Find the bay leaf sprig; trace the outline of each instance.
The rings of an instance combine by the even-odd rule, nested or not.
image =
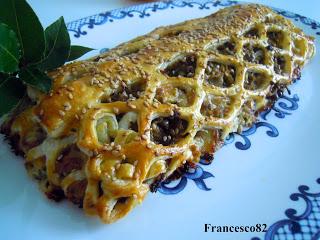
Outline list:
[[[56,21],[44,29],[35,13],[29,4],[24,0],[1,0],[0,3],[0,117],[18,106],[20,101],[26,94],[27,85],[46,93],[50,91],[52,84],[52,79],[47,75],[47,71],[57,68],[65,64],[66,62],[74,60],[94,49],[76,45],[71,46],[69,34],[63,17],[61,17]]]

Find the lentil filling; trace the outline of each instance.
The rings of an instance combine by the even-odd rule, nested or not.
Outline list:
[[[244,87],[245,89],[252,90],[252,91],[255,90],[262,88],[265,82],[266,76],[264,73],[257,72],[249,70],[246,74],[245,78]]]
[[[285,67],[286,61],[284,56],[274,56],[274,71],[278,74],[284,74],[286,71]]]
[[[265,58],[264,49],[258,46],[249,44],[245,44],[243,48],[244,58],[245,61],[258,64],[264,64]]]
[[[109,102],[122,101],[135,100],[143,95],[146,87],[146,84],[140,81],[137,82],[132,84],[125,84],[123,81],[119,89],[116,90],[111,96],[106,98],[104,102]]]
[[[71,173],[72,171],[77,170],[81,170],[84,164],[87,157],[85,154],[80,151],[76,145],[73,145],[63,150],[61,154],[59,156],[56,162],[55,169],[58,174],[62,177],[64,177]]]
[[[188,56],[184,56],[183,58],[176,61],[167,66],[163,71],[163,73],[164,73],[170,77],[188,77],[190,78],[194,76],[196,67],[196,60],[197,62],[196,56],[192,55],[186,55]]]
[[[218,46],[217,49],[220,54],[229,55],[234,55],[235,53],[235,43],[231,41],[228,41]]]
[[[151,124],[151,139],[153,142],[167,146],[177,143],[179,140],[185,136],[185,132],[188,126],[188,122],[185,120],[180,118],[179,113],[175,113],[173,116],[165,117],[160,117],[153,120]]]
[[[231,87],[234,83],[235,82],[236,70],[234,66],[220,63],[212,61],[209,61],[205,70],[205,81],[207,84],[225,88],[227,87]]]
[[[83,207],[83,200],[84,198],[87,185],[87,180],[85,179],[82,180],[73,182],[71,185],[68,186],[66,196],[70,201],[77,205],[81,208]]]
[[[253,28],[249,30],[243,35],[247,38],[252,38],[256,39],[259,38],[259,30],[257,28]]]
[[[202,115],[206,116],[210,117],[210,116],[219,118],[223,118],[227,115],[230,110],[231,106],[231,101],[230,97],[219,96],[215,96],[210,94],[207,94],[203,102],[200,110]]]
[[[268,43],[274,47],[281,48],[283,48],[283,46],[282,42],[284,38],[284,36],[282,32],[280,31],[269,31],[268,33],[267,31]]]
[[[186,107],[191,106],[194,100],[194,90],[189,87],[182,87],[170,85],[166,85],[168,86],[160,87],[157,89],[155,99],[156,99],[163,104],[167,103],[174,104],[175,104],[180,107]]]

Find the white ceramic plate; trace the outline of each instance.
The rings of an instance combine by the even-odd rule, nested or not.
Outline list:
[[[291,87],[292,94],[281,98],[270,113],[255,126],[241,135],[235,134],[230,137],[228,144],[218,151],[212,165],[200,165],[196,172],[188,174],[178,181],[169,185],[163,185],[157,194],[149,194],[144,202],[125,218],[112,225],[102,225],[98,219],[85,216],[82,211],[67,202],[55,203],[46,199],[27,175],[21,158],[14,156],[1,135],[0,157],[0,239],[92,239],[140,239],[219,239],[319,239],[320,232],[320,195],[319,191],[320,173],[319,151],[320,147],[320,114],[319,110],[320,94],[319,69],[320,54],[317,54],[309,65],[303,70],[302,79]],[[139,35],[144,34],[159,26],[176,23],[188,19],[209,15],[224,6],[228,6],[237,3],[233,1],[223,1],[194,0],[190,1],[168,1],[164,3],[155,3],[107,12],[69,23],[68,27],[74,44],[89,46],[97,49],[110,48]],[[278,10],[282,14],[291,19],[306,32],[316,38],[317,49],[319,49],[320,24],[314,21],[296,14]],[[230,233],[204,232],[206,223],[217,226],[256,226],[256,224],[267,224],[268,232],[249,232]]]

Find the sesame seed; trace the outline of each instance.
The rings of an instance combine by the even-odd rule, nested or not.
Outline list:
[[[137,105],[135,105],[130,102],[129,101],[127,105],[131,108],[134,109],[138,108],[135,106]]]
[[[139,197],[135,194],[132,195],[134,199],[137,199]]]
[[[84,107],[81,111],[84,115],[87,111],[88,110]]]
[[[110,151],[114,148],[112,146],[108,145],[106,148],[106,150]]]
[[[68,102],[67,101],[64,105],[64,110],[67,111],[68,111],[72,108],[70,103]]]
[[[119,151],[116,150],[112,150],[112,154],[116,156],[119,155]]]
[[[59,114],[60,116],[64,116],[65,114],[65,112],[61,110],[59,110]]]
[[[118,114],[119,113],[119,109],[115,107],[114,106],[113,110],[115,114]]]
[[[71,101],[73,98],[73,97],[72,93],[70,93],[69,92],[68,97]]]
[[[108,146],[109,145],[105,145],[101,148],[103,148],[103,150],[107,150]]]
[[[140,141],[141,139],[141,137],[137,136],[134,138],[136,141]]]
[[[146,146],[149,150],[150,148],[151,150],[152,146],[151,144],[147,144]]]
[[[121,156],[123,161],[124,160],[126,159],[126,155],[122,154],[124,155]]]
[[[141,138],[145,140],[149,139],[148,138],[146,135],[142,135]]]
[[[115,149],[119,151],[121,150],[121,145],[116,145]]]

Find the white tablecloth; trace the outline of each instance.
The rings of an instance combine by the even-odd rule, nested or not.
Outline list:
[[[43,25],[46,26],[56,20],[59,16],[64,16],[66,22],[67,22],[98,13],[114,9],[128,6],[136,4],[146,2],[142,0],[131,1],[127,0],[53,0],[49,1],[37,0],[27,0],[31,5],[36,12],[40,19]],[[247,0],[253,2],[260,3],[280,8],[306,16],[318,21],[320,21],[320,0]]]

